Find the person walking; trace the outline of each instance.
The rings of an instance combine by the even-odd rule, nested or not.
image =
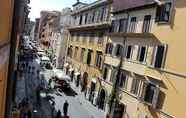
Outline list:
[[[63,112],[64,116],[67,116],[68,112],[68,107],[69,105],[66,99],[65,102],[63,106]]]
[[[57,112],[57,116],[56,114],[55,118],[61,118],[62,116],[61,115],[61,111],[59,109]]]

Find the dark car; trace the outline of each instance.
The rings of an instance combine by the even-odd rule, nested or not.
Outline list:
[[[66,90],[70,89],[70,84],[66,81],[68,80],[62,79],[60,79],[56,77],[51,78],[55,81],[54,89],[55,88],[60,88],[62,90]]]
[[[47,63],[45,67],[47,69],[51,69],[49,70],[53,69],[52,65],[49,63]]]

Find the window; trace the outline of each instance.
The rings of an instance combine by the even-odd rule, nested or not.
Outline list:
[[[87,24],[88,14],[87,12],[85,15],[85,24]]]
[[[100,20],[103,21],[104,16],[105,12],[105,8],[102,8],[101,13],[101,15]]]
[[[150,32],[151,19],[151,15],[146,15],[144,18],[143,27],[142,32]]]
[[[83,62],[85,55],[85,48],[82,48],[81,53],[81,58],[80,56],[81,60],[79,61]]]
[[[172,3],[166,3],[164,4],[163,4],[157,7],[156,20],[158,22],[168,22],[170,18],[171,9]]]
[[[153,55],[154,57],[153,58],[152,65],[157,68],[161,68],[163,66],[165,55],[166,49],[166,45],[160,45],[156,47],[155,47],[153,51]]]
[[[96,59],[96,67],[101,68],[102,62],[102,52],[98,52],[97,50]]]
[[[145,92],[144,101],[148,103],[152,104],[152,105],[155,109],[157,104],[159,93],[160,90],[158,89],[160,88],[155,85],[150,83],[148,84],[147,84],[145,88]]]
[[[106,54],[112,54],[113,46],[113,44],[111,43],[107,43],[106,46]]]
[[[120,79],[119,86],[122,88],[126,88],[127,86],[127,77],[125,73],[123,72],[122,71],[120,75]]]
[[[142,46],[143,47],[140,47],[138,54],[138,61],[141,62],[145,62],[146,54],[146,47]]]
[[[94,23],[95,19],[94,21],[95,17],[95,11],[93,11],[92,16],[92,23]]]
[[[108,73],[108,69],[109,68],[105,67],[103,73],[104,71],[103,75],[103,79],[106,80],[107,78]]]
[[[119,32],[126,32],[127,30],[127,24],[128,20],[126,19],[120,19],[119,23],[120,22],[119,28]]]
[[[137,26],[136,21],[136,17],[132,17],[130,22],[129,31],[130,32],[135,32],[136,28],[136,24]]]
[[[121,44],[117,44],[116,47],[116,51],[115,49],[116,53],[115,51],[115,56],[120,57],[122,54],[123,50],[123,46]]]
[[[130,45],[128,46],[127,47],[127,51],[126,58],[129,59],[131,58],[132,52],[132,46]]]
[[[132,84],[131,93],[132,93],[136,95],[138,95],[139,86],[140,84],[140,80],[138,79],[133,78]]]
[[[78,47],[75,47],[74,58],[77,59],[78,53],[77,55],[78,51]]]
[[[91,63],[92,54],[92,50],[88,50],[87,60],[87,64],[90,65]]]
[[[114,84],[116,80],[117,73],[117,69],[115,68],[112,69],[112,74],[110,79],[110,83],[111,82]]]
[[[119,22],[120,24],[119,20],[116,20],[112,21],[111,33],[112,32],[118,32],[119,30]]]
[[[83,24],[82,23],[82,15],[80,15],[79,25]]]

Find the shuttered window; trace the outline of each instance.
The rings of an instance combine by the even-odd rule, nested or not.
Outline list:
[[[107,43],[106,48],[106,54],[112,54],[113,46],[113,44],[111,43]]]
[[[135,22],[137,21],[136,17],[132,17],[130,21],[129,32],[135,32],[137,23]]]
[[[127,75],[123,72],[121,72],[120,76],[120,80],[119,85],[121,88],[127,88]]]
[[[121,44],[117,44],[115,48],[116,48],[115,51],[115,56],[120,57],[122,54],[123,50],[123,46]]]
[[[128,46],[127,47],[127,53],[126,58],[129,59],[131,58],[132,52],[132,46],[130,45]]]
[[[151,19],[151,15],[146,15],[144,18],[143,27],[142,32],[150,32]]]
[[[140,80],[135,78],[133,78],[132,84],[131,93],[132,93],[136,95],[138,95],[138,93],[140,85]]]
[[[156,85],[149,83],[148,85],[147,83],[145,94],[144,101],[150,104],[155,108],[156,108],[158,100],[159,92],[160,91],[159,87],[156,86]]]
[[[153,58],[152,65],[156,68],[162,68],[163,66],[163,64],[165,60],[165,56],[167,48],[167,45],[158,45],[160,46],[156,46],[154,49],[153,54]]]
[[[156,22],[168,22],[170,18],[171,9],[172,5],[172,3],[167,3],[163,4],[157,7],[156,18]]]
[[[138,54],[138,61],[141,62],[145,62],[146,55],[147,49],[146,51],[146,47],[142,46],[143,47],[140,47]]]

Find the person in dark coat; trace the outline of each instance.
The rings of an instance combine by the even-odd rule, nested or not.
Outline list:
[[[68,107],[69,105],[67,101],[68,100],[66,100],[63,106],[63,112],[64,116],[67,116],[68,111]]]
[[[62,116],[61,115],[61,111],[59,110],[58,109],[57,114],[55,118],[61,118]]]

